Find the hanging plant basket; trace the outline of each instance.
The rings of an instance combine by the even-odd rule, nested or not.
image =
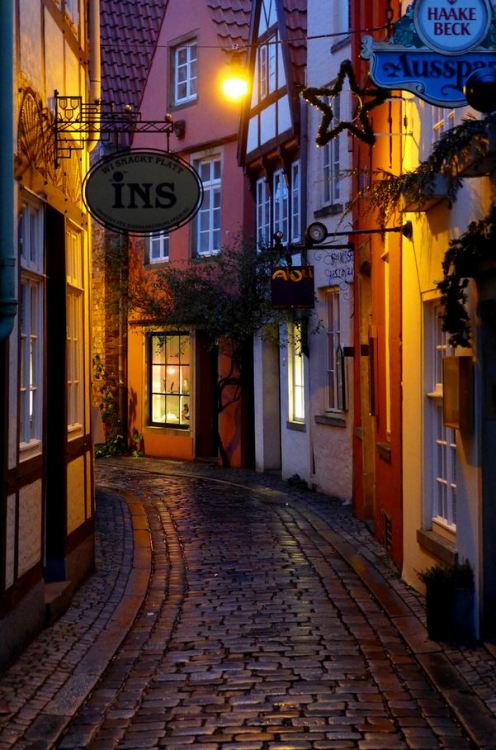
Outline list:
[[[461,166],[460,173],[463,177],[478,177],[490,175],[496,170],[496,123],[493,119],[489,119],[483,124],[484,133],[482,138],[475,138],[470,148],[465,155],[465,163]]]
[[[418,177],[417,181],[410,180],[402,190],[400,209],[403,212],[426,212],[438,204],[443,201],[450,202],[450,197],[451,177],[445,174],[430,174],[428,180],[425,179],[425,175],[415,175]]]

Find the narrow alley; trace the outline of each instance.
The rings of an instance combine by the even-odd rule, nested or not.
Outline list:
[[[454,648],[427,640],[422,598],[398,579],[384,551],[363,524],[353,518],[349,507],[314,493],[302,491],[267,475],[225,471],[213,466],[162,461],[123,459],[102,461],[97,467],[98,549],[96,574],[82,587],[68,611],[54,625],[44,631],[0,679],[0,748],[40,750],[44,748],[194,748],[198,750],[304,750],[308,748],[418,749],[496,747],[495,658],[485,646]]]

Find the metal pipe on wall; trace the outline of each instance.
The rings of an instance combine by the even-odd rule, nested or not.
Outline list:
[[[15,73],[14,60],[14,0],[1,0],[0,5],[0,48],[2,52],[2,63],[0,67],[0,90],[2,94],[2,107],[0,107],[0,270],[0,340],[8,339],[12,331],[17,310],[16,287],[16,261],[14,249],[14,234],[15,230],[14,215],[14,77]]]
[[[100,0],[90,0],[89,5],[89,92],[88,100],[91,104],[101,101],[101,52],[100,29]],[[93,129],[89,134],[89,140],[87,144],[88,151],[93,150],[98,139],[98,133]]]

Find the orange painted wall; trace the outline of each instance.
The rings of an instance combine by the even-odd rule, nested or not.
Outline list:
[[[402,253],[401,236],[391,233],[388,237],[390,294],[389,309],[385,310],[384,265],[383,255],[386,248],[382,235],[372,235],[370,241],[370,306],[368,310],[359,310],[360,300],[361,269],[359,253],[355,253],[355,291],[356,309],[354,337],[355,353],[354,367],[355,423],[353,450],[354,466],[353,502],[356,515],[361,518],[369,517],[374,521],[376,537],[382,542],[386,541],[385,516],[391,523],[391,556],[397,565],[401,566],[403,552],[402,515],[401,416],[402,403],[401,380],[401,318],[402,312],[401,293]],[[360,315],[369,317],[372,336],[371,353],[374,359],[373,389],[376,413],[373,418],[374,445],[368,445],[369,455],[373,454],[373,467],[375,478],[373,509],[366,505],[364,481],[364,448],[363,437],[364,423],[368,419],[369,403],[360,387],[360,373],[363,369],[365,352],[361,351],[360,326]],[[379,169],[394,172],[399,171],[401,160],[401,137],[378,135],[372,148],[354,138],[354,165],[357,169],[372,172]],[[385,23],[385,2],[371,3],[367,0],[356,0],[352,5],[352,28],[377,27]],[[400,133],[402,129],[400,104],[388,102],[370,112],[374,133]],[[368,62],[360,59],[360,40],[357,34],[353,41],[353,58],[357,79],[363,83],[368,81]],[[370,229],[377,228],[373,213],[365,213],[357,209],[354,214],[354,229]],[[389,381],[390,433],[386,428],[387,384],[386,332],[389,328]],[[354,190],[359,191],[360,183],[356,176]],[[379,40],[381,32],[376,32],[373,37]],[[403,221],[400,214],[396,222]]]

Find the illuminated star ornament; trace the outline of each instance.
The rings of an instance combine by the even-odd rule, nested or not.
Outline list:
[[[316,144],[321,147],[337,136],[344,130],[348,130],[351,134],[370,145],[375,144],[375,137],[368,114],[371,110],[380,105],[390,96],[390,92],[386,90],[377,88],[363,88],[358,85],[352,65],[351,60],[343,60],[337,77],[331,86],[314,88],[310,87],[304,88],[301,93],[305,101],[320,110],[323,114],[316,138]],[[334,127],[329,127],[334,117],[332,102],[341,92],[346,79],[348,79],[350,90],[358,98],[358,106],[352,121],[338,121]],[[368,101],[364,102],[364,97],[370,97]]]

